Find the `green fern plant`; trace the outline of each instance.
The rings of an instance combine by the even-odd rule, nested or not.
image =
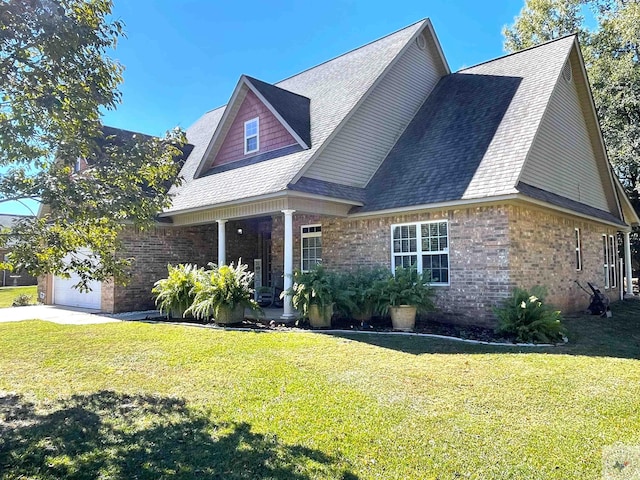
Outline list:
[[[503,302],[503,306],[493,309],[498,321],[497,333],[514,337],[517,342],[537,342],[552,343],[562,341],[566,332],[562,322],[561,312],[555,310],[545,303],[547,293],[545,287],[537,286],[529,291],[515,287],[511,296]]]
[[[220,266],[210,263],[208,270],[200,272],[196,279],[193,291],[195,298],[186,313],[202,320],[208,320],[212,317],[217,318],[222,314],[222,310],[233,310],[237,307],[249,308],[261,314],[262,310],[253,297],[253,290],[252,286],[254,274],[248,270],[248,266],[239,260],[237,267],[233,264]]]
[[[155,302],[161,314],[165,314],[168,318],[183,318],[187,310],[192,304],[195,298],[193,290],[197,278],[202,274],[203,270],[196,265],[188,264],[180,264],[175,266],[171,265],[167,265],[168,273],[168,277],[155,282],[152,292],[156,298]]]
[[[395,275],[381,280],[376,283],[375,289],[375,296],[377,300],[377,309],[382,315],[386,315],[389,311],[389,307],[395,307],[405,305],[416,306],[418,312],[427,312],[432,311],[436,308],[433,299],[434,293],[432,288],[429,284],[431,278],[429,272],[418,273],[415,268],[406,268],[398,267],[395,271]]]

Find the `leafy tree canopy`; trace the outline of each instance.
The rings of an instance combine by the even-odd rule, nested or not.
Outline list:
[[[118,235],[125,227],[146,228],[152,224],[157,213],[169,205],[168,187],[176,177],[178,166],[176,160],[186,137],[180,130],[171,131],[162,139],[142,135],[122,134],[101,126],[101,111],[115,109],[121,99],[118,87],[122,80],[123,67],[107,55],[123,35],[123,22],[111,18],[112,0],[0,0],[0,168],[0,202],[18,199],[39,199],[43,206],[39,218],[20,221],[0,242],[11,242],[12,248],[8,267],[25,268],[32,274],[54,273],[65,276],[74,271],[80,275],[82,288],[91,279],[103,280],[112,277],[124,283],[129,260],[114,255],[119,246]],[[93,253],[87,258],[74,253],[85,247]],[[80,158],[86,168],[78,173],[74,167]]]
[[[569,34],[578,33],[581,44],[594,99],[609,157],[616,173],[620,179],[636,211],[640,211],[640,11],[640,3],[636,0],[525,0],[525,5],[512,24],[503,29],[505,51],[514,51]],[[597,21],[596,27],[589,30],[584,13],[591,13]],[[637,262],[640,251],[640,240],[636,231],[634,238],[634,256]]]

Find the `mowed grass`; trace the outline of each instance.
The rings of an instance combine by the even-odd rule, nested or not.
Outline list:
[[[23,287],[0,287],[0,308],[7,307],[11,307],[14,299],[20,295],[24,294],[32,296],[34,304],[36,302],[37,292],[37,286],[25,286]]]
[[[571,345],[544,349],[496,348],[405,336],[233,332],[160,324],[126,323],[85,326],[64,326],[37,321],[0,324],[0,479],[34,478],[113,479],[199,478],[208,479],[431,479],[469,478],[480,479],[600,479],[603,447],[615,444],[640,445],[640,302],[616,307],[613,319],[586,317],[569,319]]]

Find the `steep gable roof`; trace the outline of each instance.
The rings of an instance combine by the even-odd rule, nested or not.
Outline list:
[[[553,41],[463,70],[442,79],[367,186],[365,206],[353,208],[353,213],[393,209],[411,206],[521,194],[528,195],[539,190],[525,187],[519,179],[562,71],[572,51],[577,48],[575,37],[571,36]],[[579,202],[565,202],[569,208],[576,210]]]
[[[299,151],[197,178],[197,171],[205,155],[214,132],[225,112],[225,107],[221,107],[206,114],[187,130],[187,136],[194,149],[181,172],[184,182],[170,191],[174,196],[173,205],[165,214],[194,210],[284,191],[292,180],[336,130],[359,102],[365,97],[380,76],[384,74],[391,63],[416,36],[429,24],[428,19],[422,21],[275,84],[279,88],[310,99],[310,149]]]

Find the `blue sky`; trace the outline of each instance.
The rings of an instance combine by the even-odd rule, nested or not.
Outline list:
[[[343,0],[311,1],[145,0],[114,0],[114,17],[124,21],[127,38],[122,39],[113,55],[125,68],[122,87],[123,101],[116,111],[106,112],[104,124],[159,136],[176,125],[186,129],[205,112],[226,103],[241,74],[247,74],[268,82],[275,82],[395,31],[426,17],[430,17],[452,71],[503,55],[501,27],[512,22],[523,6],[524,0],[480,1],[476,0],[378,1]],[[0,212],[29,213],[18,205],[0,205]]]

